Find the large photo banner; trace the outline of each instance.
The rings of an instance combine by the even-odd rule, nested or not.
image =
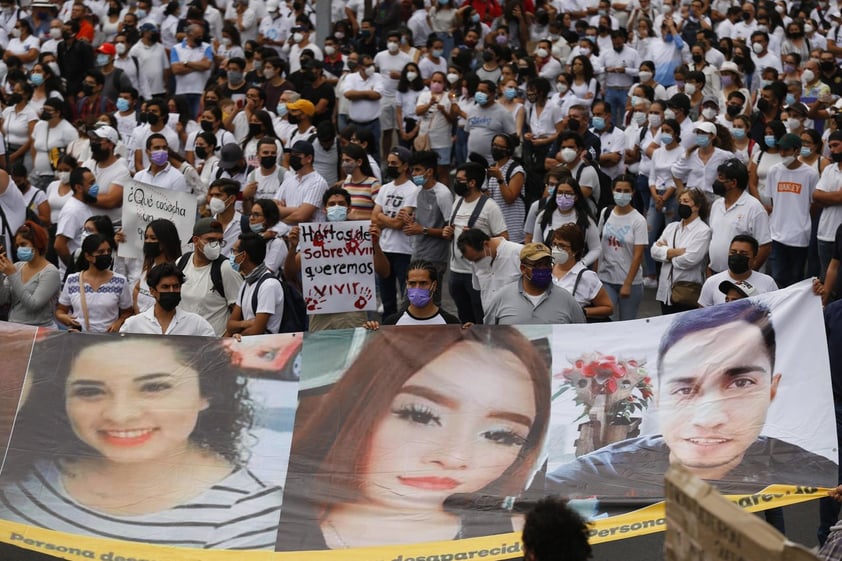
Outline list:
[[[521,557],[519,532],[530,504],[547,495],[564,496],[591,521],[593,544],[664,530],[664,474],[674,462],[709,483],[741,507],[753,511],[817,498],[836,484],[838,455],[830,378],[821,307],[807,282],[774,293],[677,315],[622,323],[567,326],[423,326],[329,331],[228,340],[167,337],[119,337],[20,331],[13,350],[27,376],[9,374],[22,390],[0,418],[15,418],[14,427],[2,425],[9,443],[0,472],[0,541],[48,553],[74,547],[82,553],[67,558],[178,559],[223,559],[235,549],[239,559],[294,559],[360,561],[454,561],[479,557],[502,560]]]
[[[130,258],[142,258],[145,229],[155,219],[165,219],[170,221],[176,226],[182,245],[186,245],[192,238],[192,231],[196,217],[197,201],[193,194],[159,187],[129,179],[124,186],[122,213],[122,228],[127,242],[119,244],[118,252],[121,257]]]

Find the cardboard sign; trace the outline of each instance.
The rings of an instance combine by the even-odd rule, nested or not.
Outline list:
[[[123,230],[126,237],[126,242],[118,245],[118,256],[128,258],[141,258],[145,231],[148,224],[157,219],[166,219],[176,225],[182,245],[191,239],[192,231],[196,218],[197,201],[194,195],[190,193],[175,191],[132,180],[128,180],[124,186],[123,196],[122,217]]]

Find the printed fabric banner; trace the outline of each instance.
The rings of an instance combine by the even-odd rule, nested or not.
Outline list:
[[[131,258],[141,258],[145,231],[149,223],[157,219],[167,219],[176,226],[182,245],[186,245],[192,238],[192,231],[196,216],[197,202],[195,196],[189,193],[162,188],[130,179],[124,186],[122,213],[122,227],[127,241],[118,245],[118,253],[120,257]]]
[[[305,223],[300,225],[300,249],[303,292],[308,314],[319,314],[358,311],[372,311],[376,309],[375,288],[375,277],[373,259],[374,253],[368,221],[345,221],[347,222]]]
[[[57,333],[4,324],[5,399],[0,402],[0,440],[9,442],[0,473],[0,541],[69,559],[226,560],[235,549],[240,560],[298,560],[303,550],[310,561],[457,561],[483,557],[499,561],[519,557],[523,515],[535,500],[549,494],[564,496],[591,521],[592,544],[665,530],[664,475],[672,463],[708,482],[744,510],[755,511],[819,498],[835,483],[838,470],[834,412],[821,307],[808,281],[774,293],[681,314],[622,323],[563,326],[417,326],[261,336],[242,340]]]

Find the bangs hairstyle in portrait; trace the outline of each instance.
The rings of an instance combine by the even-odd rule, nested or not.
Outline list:
[[[413,375],[458,343],[468,342],[478,343],[485,348],[511,352],[522,362],[529,373],[534,391],[535,417],[517,458],[500,477],[475,493],[503,497],[521,494],[537,464],[547,430],[550,411],[550,354],[545,340],[532,342],[511,326],[477,327],[445,326],[435,330],[424,327],[405,326],[393,329],[385,328],[370,334],[368,342],[342,377],[326,394],[315,398],[319,412],[295,428],[291,453],[287,488],[291,484],[300,490],[296,495],[326,512],[331,504],[355,501],[362,486],[371,439],[379,421],[389,414],[394,398]],[[307,407],[303,401],[299,406],[299,413]]]
[[[8,453],[0,476],[5,481],[23,478],[38,460],[71,460],[81,457],[99,457],[99,453],[80,440],[74,432],[66,411],[66,383],[76,360],[83,351],[106,345],[119,345],[130,342],[147,342],[172,349],[182,363],[198,372],[200,395],[210,403],[200,414],[189,440],[201,448],[217,454],[235,466],[242,466],[247,459],[243,443],[253,422],[254,410],[247,387],[247,380],[238,375],[221,340],[192,337],[169,337],[134,335],[130,337],[110,335],[106,336],[66,332],[47,335],[36,342],[27,374],[27,382],[30,386],[29,395],[18,411]]]

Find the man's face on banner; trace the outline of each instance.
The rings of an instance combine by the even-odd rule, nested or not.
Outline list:
[[[780,374],[773,375],[771,362],[766,352],[760,327],[739,321],[693,333],[678,341],[664,356],[659,380],[658,401],[663,437],[670,449],[670,461],[680,463],[704,479],[720,479],[741,462],[744,454],[761,432],[768,408],[776,392]]]

